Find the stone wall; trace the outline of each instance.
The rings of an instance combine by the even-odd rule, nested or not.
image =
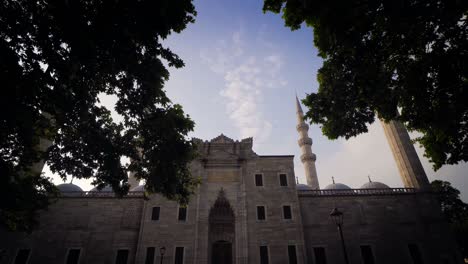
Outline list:
[[[328,263],[333,264],[343,263],[343,252],[337,227],[331,220],[329,215],[332,209],[336,207],[343,212],[343,233],[349,257],[351,263],[362,263],[360,245],[369,245],[372,249],[377,264],[413,263],[408,248],[408,244],[416,244],[422,255],[423,263],[460,263],[457,257],[456,247],[444,219],[440,213],[439,206],[429,193],[414,193],[412,194],[352,196],[335,196],[331,195],[317,196],[311,196],[299,195],[302,217],[304,225],[304,234],[308,259],[308,263],[315,263],[313,247],[325,247]]]
[[[55,203],[50,206],[48,210],[40,214],[40,227],[30,235],[1,231],[0,248],[6,249],[6,256],[3,263],[12,263],[17,253],[18,249],[23,248],[31,249],[29,263],[64,263],[69,248],[81,248],[80,263],[114,263],[117,249],[129,249],[129,263],[132,263],[135,255],[143,202],[142,198],[88,198],[61,198]]]
[[[248,169],[246,175],[247,209],[247,220],[249,243],[249,259],[248,263],[260,263],[260,257],[259,248],[262,244],[268,246],[270,263],[288,263],[288,253],[287,249],[288,245],[295,245],[299,264],[304,262],[302,227],[302,222],[296,189],[296,185],[293,164],[293,156],[260,156],[259,158],[251,161],[247,165]],[[261,205],[266,206],[266,221],[257,221],[256,206]],[[283,205],[287,205],[291,206],[292,212],[292,220],[287,220],[283,219]],[[263,174],[264,187],[259,187],[255,186],[254,177],[258,173]],[[280,186],[279,174],[286,173],[287,175],[288,186]]]

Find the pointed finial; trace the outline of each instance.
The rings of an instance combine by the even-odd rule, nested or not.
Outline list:
[[[332,183],[335,184],[335,180],[333,176],[331,177],[332,179]]]
[[[73,182],[74,176],[72,176],[71,179],[70,184],[74,183]]]
[[[370,175],[368,175],[369,182],[373,182],[372,181],[370,177]]]
[[[301,105],[299,100],[297,96],[297,93],[296,95],[296,112],[301,113],[303,113]]]
[[[298,177],[296,175],[296,184],[299,184]]]

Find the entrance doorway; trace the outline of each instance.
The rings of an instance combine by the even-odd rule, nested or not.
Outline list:
[[[212,250],[212,259],[211,263],[214,264],[232,264],[232,245],[230,242],[226,241],[217,241],[213,243]]]
[[[209,217],[208,255],[210,260],[209,264],[230,264],[234,263],[233,259],[236,254],[235,247],[232,246],[235,245],[235,219],[234,212],[229,202],[226,197],[223,189],[221,189],[215,202],[210,210]]]

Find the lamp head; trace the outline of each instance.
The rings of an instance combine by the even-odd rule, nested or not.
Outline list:
[[[342,225],[343,221],[343,214],[342,212],[337,209],[339,208],[335,208],[331,211],[330,215],[330,219],[337,225]]]

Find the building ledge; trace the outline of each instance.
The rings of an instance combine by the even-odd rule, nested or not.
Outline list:
[[[114,192],[96,191],[90,191],[86,192],[86,191],[81,192],[77,191],[79,192],[62,192],[59,196],[59,198],[118,198],[118,197]],[[145,193],[141,191],[130,191],[125,195],[120,198],[143,198],[145,197]]]
[[[396,195],[404,195],[413,194],[417,193],[417,190],[413,188],[386,188],[384,189],[345,189],[339,190],[341,189],[335,190],[297,190],[299,197],[316,196],[361,196]]]

